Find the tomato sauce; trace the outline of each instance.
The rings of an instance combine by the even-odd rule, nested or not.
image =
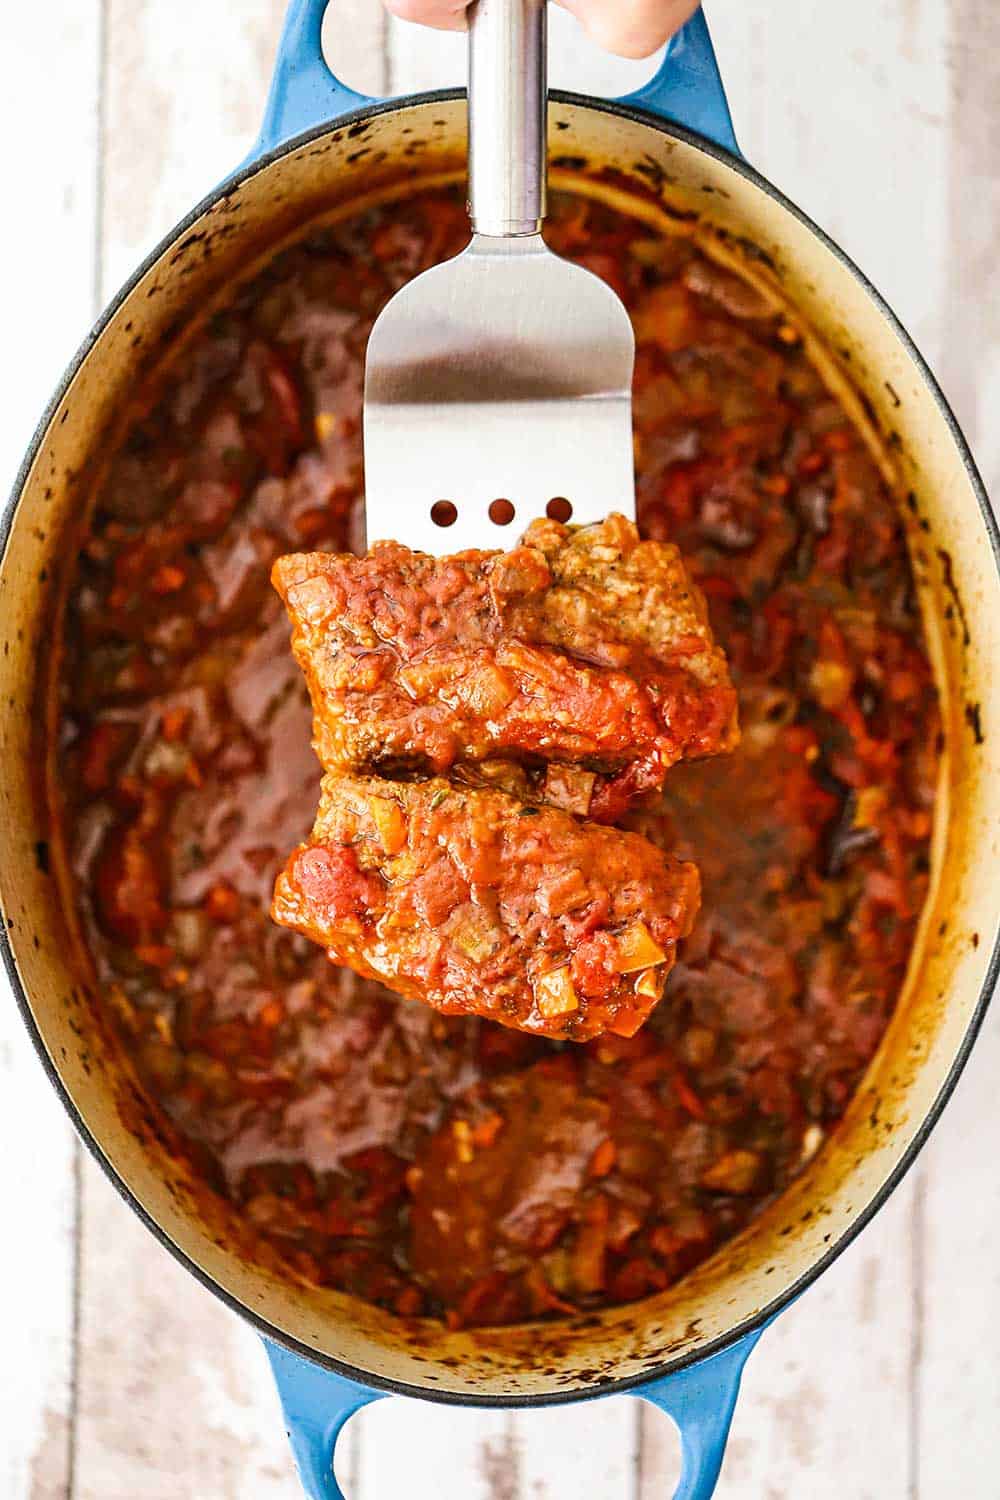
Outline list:
[[[362,355],[374,315],[405,279],[463,246],[468,224],[458,195],[439,192],[306,234],[220,309],[144,397],[97,497],[66,613],[59,770],[77,897],[106,1015],[203,1178],[256,1237],[261,1260],[409,1314],[480,1325],[629,1301],[667,1287],[751,1219],[814,1156],[841,1116],[892,1014],[924,897],[940,735],[936,699],[896,502],[844,410],[819,379],[794,328],[739,277],[715,264],[691,243],[579,197],[556,197],[547,233],[553,247],[605,277],[626,300],[638,334],[634,405],[640,527],[648,537],[676,542],[706,598],[739,693],[743,743],[731,756],[673,767],[662,796],[630,821],[671,854],[699,865],[703,906],[654,1014],[636,1035],[563,1045],[472,1018],[442,1016],[331,966],[321,951],[267,917],[276,871],[311,825],[321,776],[310,747],[310,710],[269,570],[283,552],[356,549],[360,536]]]

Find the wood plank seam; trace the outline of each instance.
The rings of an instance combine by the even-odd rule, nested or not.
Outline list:
[[[78,1417],[80,1399],[80,1337],[82,1293],[82,1246],[81,1231],[82,1209],[82,1143],[75,1139],[73,1151],[72,1176],[73,1211],[73,1237],[69,1388],[69,1404],[67,1434],[66,1485],[67,1500],[76,1500],[77,1443]]]
[[[926,1256],[926,1181],[924,1171],[918,1167],[913,1197],[911,1220],[911,1261],[912,1309],[909,1372],[909,1467],[907,1493],[909,1500],[919,1500],[921,1487],[920,1478],[920,1458],[922,1427],[921,1381],[924,1343]]]
[[[96,320],[105,302],[104,269],[104,245],[106,212],[107,96],[107,83],[109,67],[109,0],[99,0],[96,99],[97,116],[96,121],[97,145],[95,167],[96,176],[94,220],[93,273],[93,315]]]
[[[73,1243],[71,1307],[69,1416],[67,1435],[67,1500],[76,1500],[77,1489],[78,1440],[81,1387],[81,1330],[84,1262],[82,1236],[83,1190],[83,1146],[79,1139],[74,1139],[72,1173],[73,1210]],[[95,158],[94,212],[93,218],[91,314],[94,321],[99,317],[104,301],[104,233],[106,178],[106,88],[108,72],[109,0],[99,0],[97,16]]]

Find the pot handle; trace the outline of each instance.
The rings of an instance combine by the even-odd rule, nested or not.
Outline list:
[[[247,167],[294,136],[324,122],[331,123],[345,115],[379,101],[347,87],[336,78],[323,57],[321,36],[323,18],[330,0],[289,0],[260,133],[241,167]],[[699,9],[669,43],[659,70],[645,86],[615,101],[634,106],[693,130],[730,152],[739,155],[728,104],[703,10]]]
[[[331,1372],[265,1338],[263,1342],[274,1376],[297,1471],[308,1500],[346,1500],[333,1473],[333,1455],[340,1432],[351,1416],[361,1408],[386,1394]]]
[[[635,1394],[667,1413],[677,1425],[681,1436],[682,1473],[672,1500],[710,1500],[716,1489],[745,1364],[762,1331],[757,1330],[722,1352],[676,1373],[638,1388]]]
[[[637,1388],[634,1394],[665,1411],[679,1427],[682,1445],[682,1474],[673,1500],[711,1500],[719,1476],[745,1362],[760,1336],[759,1329],[723,1352],[672,1375]],[[340,1430],[357,1410],[387,1394],[332,1373],[264,1338],[265,1349],[273,1371],[297,1470],[308,1500],[346,1500],[333,1474],[333,1456]]]
[[[289,0],[260,133],[242,166],[247,167],[291,137],[325,121],[330,122],[379,100],[351,89],[338,80],[324,60],[321,38],[322,22],[329,0]],[[703,9],[699,9],[669,43],[659,70],[645,86],[615,101],[640,108],[699,133],[729,152],[740,155],[728,105]]]
[[[330,0],[289,0],[278,48],[260,133],[253,147],[241,167],[249,166],[287,140],[323,122],[333,122],[345,115],[379,101],[347,87],[333,74],[323,55],[321,35],[323,18]]]
[[[679,124],[705,137],[728,152],[740,155],[724,87],[719,70],[704,11],[700,8],[669,42],[660,68],[651,80],[639,89],[620,98],[616,102],[641,108],[659,117]]]

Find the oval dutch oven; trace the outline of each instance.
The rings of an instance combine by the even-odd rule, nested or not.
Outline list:
[[[553,180],[695,226],[712,254],[740,263],[812,328],[826,373],[897,477],[942,701],[946,743],[934,841],[931,891],[903,994],[890,1028],[840,1128],[803,1176],[743,1234],[669,1292],[638,1304],[533,1327],[451,1332],[430,1321],[411,1324],[338,1293],[307,1288],[254,1264],[241,1250],[239,1230],[173,1159],[123,1060],[102,1033],[74,931],[44,776],[61,579],[74,556],[94,464],[115,433],[115,419],[144,375],[205,304],[310,219],[462,176],[466,111],[459,91],[386,101],[367,99],[338,84],[323,62],[319,34],[326,0],[291,0],[261,136],[249,160],[179,225],[116,296],[74,361],[39,427],[3,522],[0,762],[0,892],[5,962],[36,1047],[80,1134],[133,1208],[184,1265],[263,1334],[279,1387],[302,1480],[309,1496],[338,1500],[331,1459],[338,1431],[353,1411],[388,1392],[478,1406],[541,1405],[628,1391],[668,1410],[682,1430],[684,1500],[707,1500],[715,1487],[744,1362],[766,1324],[828,1266],[884,1201],[920,1149],[968,1055],[997,974],[1000,811],[1000,589],[997,530],[969,451],[933,378],[889,308],[846,256],[739,155],[704,19],[700,12],[673,43],[657,76],[643,90],[617,102],[553,93],[548,114]]]

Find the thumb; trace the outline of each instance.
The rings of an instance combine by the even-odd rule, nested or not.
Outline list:
[[[466,12],[468,0],[383,0],[387,10],[401,20],[415,22],[442,30],[460,30],[466,27]]]
[[[567,10],[576,16],[585,30],[599,46],[618,55],[637,59],[651,55],[688,20],[697,8],[698,0],[556,0]]]

